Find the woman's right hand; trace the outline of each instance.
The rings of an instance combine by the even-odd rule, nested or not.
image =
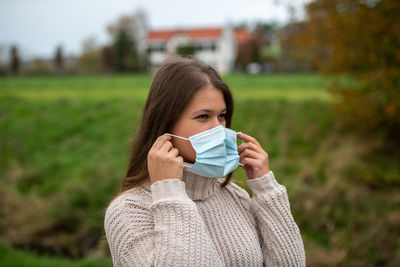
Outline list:
[[[158,181],[168,179],[182,179],[183,165],[183,158],[179,154],[178,149],[173,147],[172,143],[170,141],[172,137],[168,135],[163,135],[158,137],[152,146],[148,154],[148,168],[150,179],[152,184]]]

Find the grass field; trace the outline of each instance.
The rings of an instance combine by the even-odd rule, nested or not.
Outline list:
[[[54,100],[64,98],[99,100],[110,99],[126,99],[126,98],[144,101],[151,83],[151,75],[137,75],[135,76],[119,76],[118,78],[105,76],[83,77],[32,77],[20,79],[8,78],[2,78],[1,93],[2,96],[10,95],[33,100]],[[319,76],[292,75],[250,76],[237,74],[226,76],[225,79],[229,85],[231,85],[235,96],[238,100],[249,99],[282,99],[294,101],[301,101],[307,99],[314,99],[327,100],[330,96],[322,89],[324,82]]]
[[[135,76],[9,77],[0,77],[0,215],[0,239],[3,244],[0,248],[0,265],[15,266],[106,266],[111,263],[102,230],[105,207],[120,188],[128,158],[131,140],[152,79],[150,75]],[[330,95],[323,89],[326,81],[317,75],[290,75],[252,76],[236,74],[223,77],[232,89],[236,104],[232,128],[253,135],[269,154],[270,166],[279,182],[288,188],[293,214],[301,229],[306,248],[309,266],[344,264],[357,265],[395,262],[400,258],[399,241],[391,237],[391,233],[399,231],[393,222],[400,216],[395,208],[400,202],[396,189],[372,190],[365,181],[379,175],[386,177],[399,175],[397,161],[382,161],[372,166],[368,162],[377,162],[374,157],[361,161],[373,145],[341,132],[329,105]],[[246,188],[245,174],[241,169],[233,174],[238,184]],[[371,229],[365,221],[377,218],[377,225],[385,230]],[[28,249],[56,256],[40,256],[26,251]],[[379,237],[383,244],[375,244],[372,240]],[[25,252],[11,248],[10,244],[16,247],[25,248]],[[64,257],[84,258],[74,262]],[[370,243],[360,249],[366,242]]]

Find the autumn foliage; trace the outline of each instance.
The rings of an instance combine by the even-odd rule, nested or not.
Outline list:
[[[284,41],[289,45],[295,58],[309,61],[330,78],[332,82],[329,87],[329,91],[335,96],[334,107],[340,116],[339,117],[347,128],[368,136],[374,135],[382,138],[386,144],[393,148],[400,148],[400,28],[399,24],[400,0],[315,0],[306,5],[307,19],[303,22],[291,26],[297,29],[294,34],[288,35]]]

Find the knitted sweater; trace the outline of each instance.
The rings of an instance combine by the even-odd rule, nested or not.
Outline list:
[[[127,191],[116,198],[108,207],[105,216],[104,227],[114,266],[305,266],[305,252],[299,229],[292,216],[286,188],[277,182],[272,171],[262,177],[248,180],[248,185],[254,195],[251,199],[246,191],[231,182],[224,188],[219,186],[224,180],[200,176],[184,170],[182,180],[170,179],[145,184]]]

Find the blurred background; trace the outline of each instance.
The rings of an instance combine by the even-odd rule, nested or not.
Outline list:
[[[269,154],[270,166],[279,182],[287,187],[294,217],[300,228],[305,246],[308,266],[400,266],[400,72],[400,0],[307,0],[189,1],[63,0],[1,0],[0,5],[0,266],[111,266],[111,260],[103,229],[104,212],[108,204],[119,191],[125,175],[131,142],[136,132],[137,123],[155,72],[164,59],[172,55],[192,56],[216,68],[231,88],[235,99],[235,110],[232,129],[253,135]],[[247,190],[245,173],[240,168],[232,174],[235,182]]]

